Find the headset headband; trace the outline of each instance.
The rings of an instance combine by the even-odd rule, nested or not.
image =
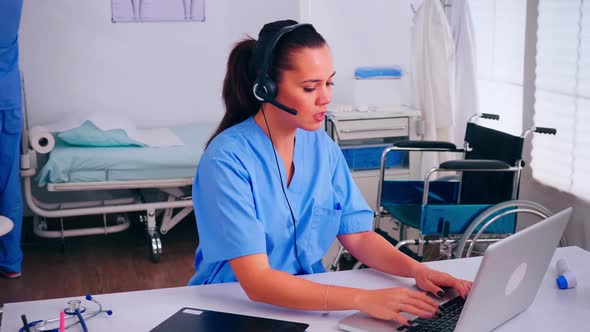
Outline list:
[[[296,29],[302,27],[309,27],[314,30],[315,30],[311,24],[307,23],[300,23],[281,28],[273,37],[268,43],[268,46],[263,48],[264,50],[264,54],[263,61],[259,69],[257,78],[257,82],[263,81],[268,72],[268,67],[272,62],[273,55],[273,51],[276,46],[283,36]]]

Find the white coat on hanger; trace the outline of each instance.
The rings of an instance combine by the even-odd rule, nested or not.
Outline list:
[[[424,125],[424,140],[433,140],[452,141],[451,132],[453,120],[455,97],[455,45],[449,25],[443,8],[439,0],[425,0],[415,13],[413,21],[410,73],[413,89],[413,105],[423,111]],[[422,175],[439,162],[439,156],[435,153],[422,153]],[[448,159],[444,155],[441,159]]]
[[[474,30],[469,2],[465,0],[453,0],[449,2],[451,5],[447,11],[447,15],[455,44],[456,56],[455,79],[455,93],[454,136],[454,143],[458,146],[462,146],[464,141],[465,127],[470,116],[478,112],[478,95],[476,73],[476,48],[474,34]]]

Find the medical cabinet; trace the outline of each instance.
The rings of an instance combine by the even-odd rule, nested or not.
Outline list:
[[[329,107],[326,115],[325,128],[329,136],[340,146],[357,185],[371,208],[375,208],[381,155],[385,148],[400,140],[421,140],[423,129],[421,114],[419,110],[404,106],[367,106],[335,105]],[[401,152],[389,155],[386,163],[387,170],[386,175],[392,178],[405,179],[418,178],[420,170],[420,159],[418,154],[411,155],[406,152]]]

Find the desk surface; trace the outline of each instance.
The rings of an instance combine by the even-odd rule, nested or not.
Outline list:
[[[87,324],[90,331],[149,331],[184,306],[302,322],[310,324],[308,331],[339,331],[337,324],[340,319],[354,312],[352,311],[331,312],[327,317],[323,317],[320,312],[290,310],[250,301],[237,282],[213,285],[182,287],[152,290],[98,295],[93,296],[103,304],[104,309],[113,309],[113,315],[109,317],[103,314],[89,320]],[[558,248],[534,302],[527,310],[500,327],[495,331],[561,331],[576,327],[586,327],[590,313],[590,252],[577,247]],[[413,279],[393,277],[371,269],[325,273],[305,276],[308,279],[329,284],[370,289],[413,285]],[[21,327],[20,315],[24,313],[30,321],[58,317],[60,312],[71,298],[5,304],[0,332],[15,332]],[[482,258],[467,258],[426,263],[431,267],[473,281]],[[555,284],[555,260],[565,256],[571,269],[575,271],[578,281],[578,288],[560,291]],[[93,311],[94,303],[88,306]],[[71,331],[81,330],[77,327]]]

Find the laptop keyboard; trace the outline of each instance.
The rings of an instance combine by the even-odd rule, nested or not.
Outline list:
[[[465,300],[459,296],[458,296],[441,305],[442,307],[442,317],[433,317],[428,319],[418,318],[414,319],[412,326],[402,326],[397,329],[398,331],[415,332],[427,332],[431,331],[442,332],[452,332],[455,328],[461,312],[464,306]]]

